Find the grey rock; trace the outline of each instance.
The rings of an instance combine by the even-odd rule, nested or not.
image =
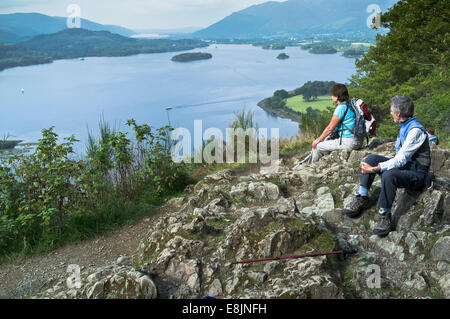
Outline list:
[[[439,281],[439,284],[445,297],[445,298],[450,299],[450,273],[446,273]]]
[[[100,282],[96,282],[91,288],[90,287],[87,293],[87,298],[90,299],[99,299],[103,297],[103,292],[104,282],[102,281],[98,281]]]
[[[214,297],[221,296],[223,293],[223,287],[219,279],[214,279],[214,280],[209,286],[208,290],[208,295]]]
[[[411,231],[409,232],[408,232],[405,239],[405,243],[408,247],[409,251],[410,254],[414,256],[418,255],[423,249],[424,248],[427,237],[427,233],[426,233],[422,231]]]
[[[427,288],[427,284],[425,280],[422,275],[418,272],[415,272],[411,279],[405,282],[405,285],[408,287],[413,288],[419,290],[425,290],[423,289]]]
[[[431,256],[434,261],[443,261],[450,262],[450,236],[446,236],[438,239],[434,245],[431,251]]]
[[[116,260],[116,264],[120,265],[129,263],[129,262],[131,259],[131,257],[124,255],[125,256],[121,256]]]
[[[266,182],[244,182],[237,185],[231,187],[230,195],[232,198],[241,199],[251,199],[261,201],[273,200],[277,200],[280,196],[280,192],[278,186],[272,183]]]
[[[146,276],[142,276],[139,283],[144,295],[145,299],[155,299],[157,296],[157,289],[153,281],[149,277],[145,275]]]

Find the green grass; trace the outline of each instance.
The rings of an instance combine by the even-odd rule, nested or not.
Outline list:
[[[305,113],[307,108],[310,107],[313,109],[321,110],[325,110],[328,108],[327,107],[331,106],[333,102],[332,101],[331,96],[319,96],[316,100],[308,102],[304,101],[302,95],[299,95],[286,99],[286,107],[291,109],[295,111]]]

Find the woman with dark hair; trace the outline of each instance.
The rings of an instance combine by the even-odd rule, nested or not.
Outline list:
[[[328,154],[334,150],[347,149],[360,149],[363,139],[356,137],[352,132],[353,127],[354,129],[356,117],[350,105],[347,105],[350,101],[348,90],[344,84],[335,84],[329,89],[332,96],[333,103],[337,104],[336,108],[330,122],[319,137],[312,143],[312,150],[310,163],[316,162],[324,155]]]

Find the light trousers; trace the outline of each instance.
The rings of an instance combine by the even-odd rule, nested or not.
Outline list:
[[[323,156],[328,154],[335,150],[352,149],[359,149],[363,143],[363,139],[355,137],[350,138],[342,138],[342,140],[339,138],[331,140],[326,140],[318,143],[316,149],[313,149],[311,158],[310,163],[313,163],[319,160]]]

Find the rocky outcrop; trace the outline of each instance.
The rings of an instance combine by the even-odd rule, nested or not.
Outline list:
[[[417,192],[399,190],[393,208],[395,229],[384,239],[371,234],[376,222],[376,200],[380,190],[379,179],[375,181],[370,194],[371,206],[359,218],[351,219],[343,214],[343,208],[350,203],[359,185],[359,163],[371,152],[393,157],[394,144],[375,140],[367,147],[358,151],[336,151],[309,166],[303,165],[295,169],[283,163],[275,170],[266,170],[247,176],[239,176],[229,169],[208,176],[198,183],[187,188],[185,197],[175,198],[168,202],[171,212],[158,218],[132,257],[102,269],[87,269],[82,272],[82,287],[76,290],[68,289],[64,281],[34,297],[83,298],[197,298],[208,295],[220,298],[450,298],[450,231],[448,206],[449,198],[449,152],[433,146],[433,167],[438,178],[433,189]],[[342,259],[337,255],[233,265],[234,261],[271,257],[287,256],[311,252],[325,252],[339,249],[338,239],[344,240],[358,250],[351,258]]]
[[[147,275],[131,267],[117,264],[97,269],[92,269],[87,272],[82,273],[79,279],[81,286],[77,287],[74,283],[68,285],[67,281],[59,283],[53,287],[45,290],[32,298],[48,298],[65,299],[69,298],[96,299],[111,299],[115,298],[128,299],[153,299],[157,297],[157,289],[151,278]]]

